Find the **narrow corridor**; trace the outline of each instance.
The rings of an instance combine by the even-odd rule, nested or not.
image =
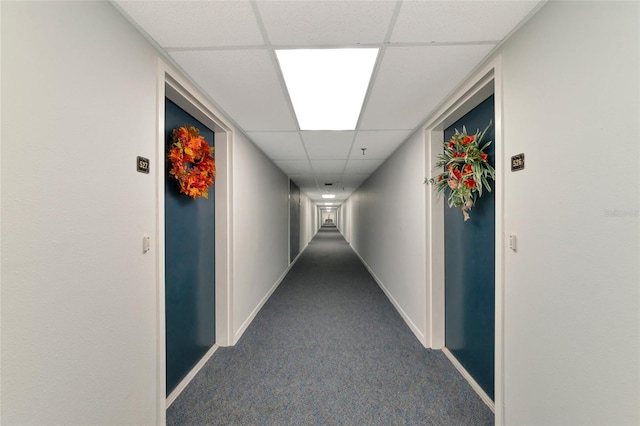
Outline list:
[[[167,411],[167,425],[203,424],[268,425],[388,425],[395,424],[418,425],[489,425],[494,423],[493,414],[441,352],[424,349],[339,232],[333,227],[324,227],[316,235],[235,347],[220,348]]]

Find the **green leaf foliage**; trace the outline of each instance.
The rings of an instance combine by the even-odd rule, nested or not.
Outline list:
[[[469,214],[467,213],[481,196],[484,190],[491,192],[490,182],[495,181],[495,169],[489,164],[488,156],[484,151],[493,141],[484,142],[481,148],[485,134],[493,123],[491,121],[483,131],[477,130],[474,135],[468,135],[464,125],[461,132],[455,129],[455,134],[447,141],[443,142],[443,152],[439,154],[433,170],[444,170],[430,179],[425,179],[424,183],[434,185],[438,196],[449,190],[448,203],[449,207],[456,207],[461,209],[465,217],[465,221],[469,219]]]

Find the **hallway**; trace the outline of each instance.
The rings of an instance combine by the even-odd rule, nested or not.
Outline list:
[[[507,18],[494,9],[522,9],[521,1],[216,1],[0,1],[1,68],[0,197],[0,425],[156,425],[221,421],[228,423],[408,423],[418,418],[425,422],[513,425],[640,425],[640,126],[640,1],[547,1],[511,31],[490,24]],[[433,176],[446,129],[493,93],[495,112],[495,363],[493,416],[439,352],[445,342],[445,198],[423,182]],[[357,130],[302,130],[290,101],[276,51],[306,46],[317,48],[380,48]],[[216,179],[211,195],[215,203],[214,258],[200,254],[201,241],[167,246],[166,226],[183,224],[188,232],[199,228],[166,216],[165,184],[171,179],[165,129],[167,98],[214,132]],[[167,386],[166,267],[173,249],[215,268],[215,343],[209,363],[177,400]],[[141,14],[163,39],[156,39],[131,17],[135,9],[154,9]],[[327,209],[345,240],[321,227]],[[480,226],[475,206],[469,221],[454,212],[466,231]],[[460,250],[477,262],[479,247],[468,243]],[[181,205],[204,201],[182,197]],[[189,281],[194,265],[180,275]]]
[[[322,227],[235,347],[220,348],[167,411],[167,425],[199,424],[286,425],[316,424],[363,425],[372,424],[481,425],[493,424],[493,414],[441,352],[425,349],[418,341],[339,232],[333,227]]]

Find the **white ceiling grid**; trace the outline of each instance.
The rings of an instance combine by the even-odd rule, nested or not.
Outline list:
[[[315,202],[324,202],[320,196],[328,191],[336,194],[335,202],[342,202],[398,147],[466,76],[524,19],[539,5],[539,1],[360,1],[303,0],[291,1],[253,0],[217,1],[115,1],[116,5],[172,57],[176,63],[241,129],[270,158]],[[357,128],[353,131],[300,131],[275,54],[275,49],[292,48],[340,48],[344,47],[377,47],[380,51]]]

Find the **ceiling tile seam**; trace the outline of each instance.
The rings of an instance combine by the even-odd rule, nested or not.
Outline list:
[[[246,132],[249,133],[298,133],[298,131],[296,130],[250,130]]]
[[[367,88],[367,92],[364,98],[356,126],[356,130],[360,132],[360,126],[362,122],[362,118],[366,111],[369,104],[369,100],[371,96],[371,92],[375,84],[387,47],[394,29],[402,8],[402,0],[401,0],[396,3],[387,28],[387,33],[385,34],[383,43],[376,59],[376,63],[371,74],[371,79]],[[347,156],[347,160],[351,158],[351,154],[356,143],[356,137],[358,133],[356,132],[353,136],[353,140]],[[346,172],[349,161],[344,164],[343,176]],[[363,184],[361,184],[356,186],[356,190]]]
[[[388,42],[384,44],[388,47],[445,47],[466,46],[489,45],[494,45],[500,43],[500,40],[474,40],[470,41],[462,41],[448,42],[444,41],[438,42],[439,41],[423,42]]]
[[[423,131],[425,127],[434,117],[435,112],[445,105],[448,100],[465,84],[467,80],[485,65],[511,36],[514,34],[550,0],[544,0],[539,3],[513,28],[507,33],[479,63],[441,100],[411,132],[405,139],[404,143],[420,131]]]
[[[300,127],[291,99],[288,89],[285,83],[283,75],[274,49],[271,44],[270,38],[263,21],[256,0],[251,0],[250,3],[256,20],[267,49],[272,64],[274,68],[289,109],[290,113],[294,119],[295,124],[299,139],[306,156],[309,167],[313,170],[310,158],[300,131]],[[316,176],[314,174],[314,179],[319,190],[320,186]]]
[[[380,43],[365,43],[343,44],[328,43],[326,44],[277,44],[245,45],[232,45],[188,47],[189,46],[172,46],[162,47],[166,50],[171,52],[178,51],[206,51],[229,50],[266,50],[273,49],[277,50],[282,49],[334,49],[351,47],[352,48],[364,48],[362,47],[376,48],[380,47]]]
[[[199,85],[191,75],[175,60],[166,52],[164,52],[164,56],[175,69],[181,73],[200,94],[212,104],[212,105],[225,119],[229,123],[248,138],[246,132],[221,105],[216,102],[203,87]]]
[[[413,130],[394,151],[391,155],[403,144],[417,133],[424,130],[429,122],[434,119],[435,113],[441,109],[464,85],[474,74],[484,67],[488,61],[500,47],[504,43],[504,39],[501,43],[493,47],[483,59],[463,77],[457,85],[451,90],[428,112],[423,120],[419,122],[417,126]]]
[[[401,132],[407,131],[411,131],[415,129],[413,128],[388,128],[380,129],[370,128],[372,129],[364,128],[360,128],[362,129],[358,129],[358,132],[394,132],[403,131]]]
[[[236,45],[214,46],[186,47],[161,47],[167,52],[198,52],[221,51],[263,50],[267,50],[306,49],[329,49],[352,48],[380,48],[382,44],[376,43],[356,43],[354,44],[294,45]],[[494,45],[502,42],[502,40],[474,40],[472,41],[464,41],[448,42],[444,41],[420,42],[385,42],[383,46],[392,47],[443,47],[489,45]]]
[[[353,151],[358,130],[360,132],[360,126],[370,98],[372,90],[375,84],[386,49],[386,45],[389,41],[398,18],[402,5],[402,1],[398,1],[395,5],[383,42],[383,44],[380,48],[369,83],[356,125],[356,131],[353,138],[351,146],[346,158],[350,158]],[[346,163],[343,172],[343,174],[346,170]]]
[[[450,92],[437,104],[405,139],[405,141],[413,137],[418,131],[423,131],[425,127],[434,117],[435,112],[442,108],[446,103],[466,82],[472,76],[486,64],[510,37],[514,34],[549,1],[547,0],[542,1],[535,7],[501,40],[496,44],[493,48]]]
[[[223,46],[211,46],[189,47],[163,47],[168,52],[195,52],[218,51],[241,50],[268,50],[268,46],[262,45],[225,45]]]
[[[347,163],[348,165],[348,160],[350,157],[354,147],[356,138],[358,133],[357,131],[352,132],[354,133],[351,141],[351,145],[349,150],[347,154],[347,161],[345,161],[345,164],[342,171],[342,174],[346,173]],[[360,121],[360,118],[357,120]],[[361,113],[362,115],[362,110]]]
[[[191,76],[183,67],[179,65],[177,61],[172,57],[166,49],[162,46],[134,19],[117,3],[112,1],[111,3],[125,18],[162,56],[165,60],[179,72],[180,72],[185,79],[196,88],[205,99],[207,99],[218,112],[223,115],[227,122],[236,127],[238,130],[246,135],[246,133],[231,116],[228,112],[221,107]]]
[[[166,49],[162,46],[141,26],[127,13],[115,2],[111,2],[121,14],[128,20],[131,25],[144,36],[147,40],[162,56],[168,63],[170,65],[181,74],[200,94],[203,97],[210,102],[213,107],[217,110],[217,113],[221,114],[228,123],[235,127],[235,130],[231,132],[232,134],[236,132],[241,133],[250,140],[252,140],[247,134],[247,133],[224,108],[213,99],[206,90],[198,84],[195,80],[170,54]]]

